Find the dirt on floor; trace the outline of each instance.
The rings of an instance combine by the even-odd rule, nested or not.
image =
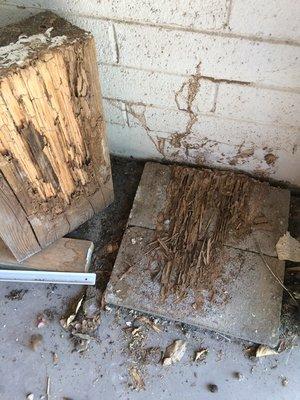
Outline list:
[[[273,355],[261,358],[255,358],[256,345],[178,323],[143,315],[132,310],[116,308],[103,304],[102,295],[110,276],[143,169],[143,163],[138,161],[112,158],[112,166],[116,200],[113,204],[72,233],[70,237],[91,240],[95,243],[93,267],[97,274],[97,286],[79,290],[73,287],[50,285],[24,285],[16,287],[11,284],[2,286],[0,299],[3,303],[0,328],[1,334],[1,372],[9,371],[8,375],[15,383],[0,382],[0,398],[4,400],[25,399],[31,394],[35,395],[34,399],[47,399],[47,384],[50,385],[51,399],[95,400],[99,398],[113,400],[185,398],[192,400],[213,396],[217,399],[247,399],[250,389],[254,400],[262,398],[275,400],[297,398],[300,388],[295,374],[298,336],[300,332],[299,314],[288,296],[284,296],[282,317],[281,340]],[[300,198],[292,197],[290,231],[296,238],[298,226],[294,222],[299,214]],[[181,341],[176,354],[171,354],[174,365],[162,366],[165,350],[177,340]],[[288,273],[284,282],[289,286],[299,282],[299,275]]]

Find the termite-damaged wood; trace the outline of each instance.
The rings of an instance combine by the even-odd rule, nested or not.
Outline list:
[[[283,279],[284,265],[277,257],[275,247],[279,237],[287,230],[290,194],[288,190],[273,187],[242,174],[232,172],[148,163],[145,167],[115,265],[107,289],[106,300],[113,304],[151,313],[171,319],[218,331],[249,340],[274,346],[277,342],[282,298],[282,288],[274,278]],[[262,259],[262,253],[270,268],[266,268]]]
[[[74,26],[49,11],[30,18],[22,22],[0,30],[0,169],[5,179],[21,206],[30,224],[41,247],[46,246],[87,220],[96,212],[108,205],[113,199],[113,191],[97,67],[94,40],[92,35]],[[16,247],[12,251],[18,260],[27,257],[30,253]],[[0,227],[0,234],[10,247],[9,243],[4,236],[5,225]],[[32,247],[32,254],[37,250]]]

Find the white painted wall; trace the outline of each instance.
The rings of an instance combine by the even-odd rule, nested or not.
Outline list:
[[[235,168],[300,186],[300,3],[294,0],[158,0],[0,0],[0,25],[5,25],[45,9],[51,9],[77,25],[92,32],[96,38],[98,58],[111,152],[115,154],[145,158],[162,159],[205,165]]]

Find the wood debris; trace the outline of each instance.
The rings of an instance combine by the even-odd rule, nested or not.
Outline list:
[[[276,245],[276,249],[279,261],[280,260],[287,260],[295,262],[300,262],[300,242],[291,236],[289,232],[286,232],[278,241]]]
[[[26,400],[34,400],[34,394],[33,393],[29,393],[26,397]]]
[[[168,366],[177,362],[181,360],[186,350],[187,343],[185,341],[181,340],[175,340],[172,344],[167,347],[165,353],[164,352],[163,364],[164,366]]]
[[[71,334],[71,338],[73,342],[74,346],[74,350],[80,352],[86,351],[91,340],[95,340],[96,339],[93,335],[100,323],[100,314],[94,314],[93,313],[91,317],[87,317],[84,312],[84,302],[86,299],[86,294],[84,294],[79,300],[76,304],[75,311],[66,318],[62,318],[60,321],[62,327]]]
[[[222,275],[222,262],[218,261],[218,250],[226,240],[230,232],[238,236],[250,232],[252,223],[249,208],[249,198],[254,186],[257,182],[246,176],[232,173],[207,170],[198,170],[190,168],[172,166],[171,178],[167,190],[166,206],[163,212],[165,219],[170,221],[164,230],[157,229],[156,233],[163,261],[160,266],[161,270],[160,280],[161,286],[161,296],[164,300],[168,295],[173,294],[180,300],[185,297],[190,287],[197,294],[196,305],[198,309],[203,303],[203,291],[216,291],[214,283]]]
[[[13,290],[12,290],[4,297],[6,298],[13,301],[15,300],[20,301],[22,300],[24,296],[28,291],[27,289],[18,289],[20,290],[15,289]]]
[[[204,348],[203,348],[199,349],[199,350],[195,352],[194,359],[195,363],[197,361],[202,361],[207,357],[208,353],[208,349]]]
[[[256,350],[255,357],[263,357],[273,355],[279,354],[277,353],[279,352],[269,347],[264,345],[260,345]]]
[[[129,371],[132,381],[132,385],[134,389],[139,391],[145,389],[145,384],[140,371],[136,368],[138,367],[131,367]]]
[[[141,317],[136,318],[136,321],[145,325],[148,327],[149,327],[157,333],[160,333],[161,331],[161,329],[158,324],[153,321],[149,318],[145,316],[141,316]]]
[[[50,387],[51,381],[50,377],[47,377],[47,381],[46,392],[47,400],[50,400]]]
[[[61,323],[64,328],[64,329],[68,328],[70,324],[74,321],[81,306],[84,298],[84,296],[82,296],[78,302],[75,309],[75,312],[69,315],[66,319],[62,319],[61,322]]]
[[[43,336],[39,334],[32,334],[29,341],[29,347],[34,351],[36,351],[39,346],[41,345],[43,340]]]

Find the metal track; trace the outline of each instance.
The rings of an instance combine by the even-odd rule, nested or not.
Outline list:
[[[13,282],[20,282],[43,283],[72,284],[83,285],[94,285],[96,280],[96,273],[85,273],[61,272],[30,270],[4,269],[0,269],[0,281]]]

